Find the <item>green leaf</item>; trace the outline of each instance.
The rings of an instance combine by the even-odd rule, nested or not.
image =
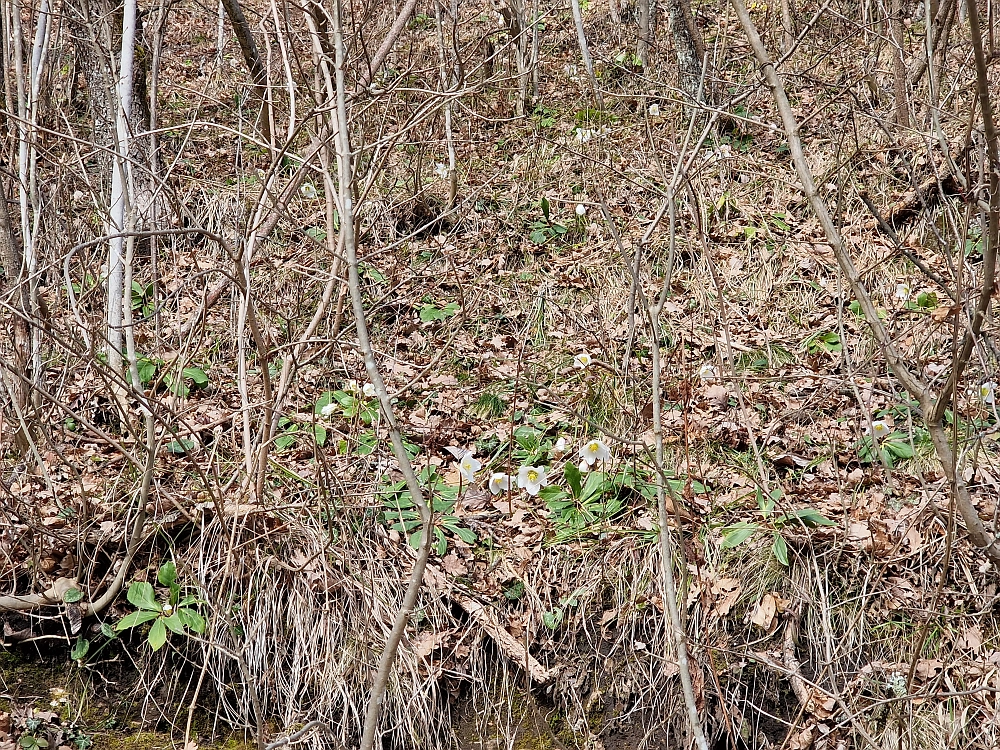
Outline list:
[[[327,433],[326,428],[319,424],[313,424],[313,433],[316,445],[321,447],[326,443]]]
[[[561,607],[556,607],[549,611],[542,614],[542,617],[544,625],[551,630],[557,629],[562,622],[564,613]]]
[[[70,656],[71,660],[78,661],[84,659],[89,651],[90,645],[90,641],[83,638],[77,638],[77,639],[71,651]]]
[[[122,631],[136,627],[159,617],[160,612],[144,611],[137,611],[129,614],[122,618],[115,627],[115,631]]]
[[[883,443],[883,448],[898,458],[907,459],[914,457],[914,452],[912,448],[908,443],[896,440],[888,440]]]
[[[181,608],[176,611],[182,622],[194,632],[200,634],[204,634],[206,627],[206,622],[203,616],[194,610],[186,608]]]
[[[158,650],[166,643],[167,637],[167,631],[164,622],[164,618],[158,618],[153,624],[147,637],[148,642],[154,651]]]
[[[147,582],[135,582],[130,585],[127,595],[128,601],[139,609],[160,612],[160,607],[155,598],[153,586]]]
[[[176,567],[173,561],[168,561],[161,565],[157,574],[157,578],[160,584],[164,586],[169,586],[174,583],[175,583],[177,578]]]
[[[151,382],[155,376],[158,366],[156,362],[143,358],[137,362],[137,367],[140,380],[143,384],[147,384]]]
[[[789,565],[788,556],[788,550],[786,542],[780,534],[775,533],[772,548],[773,553],[778,562],[787,567]]]
[[[546,222],[549,220],[550,210],[550,204],[547,198],[543,196],[540,201],[540,207]]]
[[[422,322],[430,322],[439,321],[453,316],[459,311],[459,305],[456,303],[449,303],[440,308],[432,304],[426,304],[421,307],[419,317]]]
[[[197,446],[194,440],[187,439],[173,440],[165,446],[166,450],[174,454],[184,454],[192,450]]]
[[[823,526],[837,526],[836,522],[830,520],[826,518],[816,510],[811,508],[806,508],[793,511],[774,520],[775,526],[780,526],[786,524],[795,519],[810,527]]]
[[[326,231],[324,229],[317,227],[309,227],[304,230],[304,232],[308,237],[316,242],[321,244],[325,242],[327,235]]]
[[[69,588],[63,595],[63,601],[67,603],[75,603],[81,601],[84,596],[82,591],[77,588]]]
[[[299,427],[295,426],[282,435],[275,438],[275,447],[279,450],[283,450],[287,449],[295,444],[297,437],[295,433]]]
[[[116,637],[116,632],[113,626],[109,622],[105,622],[101,624],[100,631],[102,635],[108,638],[112,638]]]
[[[333,392],[329,391],[325,391],[319,398],[316,403],[314,410],[315,414],[321,414],[324,408],[334,401]]]
[[[578,467],[571,462],[567,462],[564,468],[564,475],[572,491],[573,496],[579,498],[582,490],[582,475]]]
[[[456,526],[453,527],[449,526],[450,530],[463,541],[469,544],[474,544],[477,539],[476,533],[470,529],[462,527]]]
[[[201,368],[193,366],[185,367],[182,372],[182,377],[190,378],[197,387],[204,387],[209,384],[209,379],[206,373]]]
[[[177,634],[183,635],[184,631],[184,624],[178,612],[175,612],[168,617],[165,617],[161,620],[165,627]]]
[[[735,548],[751,537],[759,528],[756,524],[743,523],[739,523],[726,527],[722,530],[723,537],[722,548],[727,549]]]
[[[434,531],[436,539],[436,551],[438,555],[443,556],[447,550],[447,539],[441,529],[435,526]]]
[[[594,471],[589,473],[586,481],[583,487],[580,500],[585,504],[591,503],[602,495],[608,487],[607,475],[603,472],[598,472]]]

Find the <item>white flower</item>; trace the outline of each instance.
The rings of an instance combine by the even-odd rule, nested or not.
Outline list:
[[[911,289],[909,285],[904,283],[899,283],[901,284],[897,284],[895,291],[895,296],[897,299],[905,301],[909,299],[911,295]]]
[[[581,352],[574,357],[573,366],[578,369],[586,369],[592,362],[592,358],[590,354],[586,352]]]
[[[586,459],[582,459],[578,465],[578,468],[582,475],[583,474],[589,472],[591,468]]]
[[[165,603],[162,608],[163,615],[170,616],[173,612],[173,607],[170,603]]]
[[[369,383],[365,383],[362,389],[363,395],[368,398],[373,398],[376,394],[376,388],[372,383],[368,382]]]
[[[507,474],[498,472],[491,475],[488,485],[489,490],[493,495],[497,495],[510,489],[510,476]]]
[[[321,415],[327,417],[331,416],[336,410],[338,405],[337,403],[333,401],[322,407],[321,411]]]
[[[303,198],[311,200],[316,198],[318,194],[316,188],[312,183],[306,182],[301,185],[299,192]]]
[[[598,439],[594,439],[585,444],[580,450],[579,455],[591,467],[597,460],[606,461],[610,456],[610,452],[606,444],[602,441]]]
[[[472,452],[468,452],[459,462],[459,473],[467,482],[471,483],[475,481],[475,474],[482,466],[481,462],[475,458]]]
[[[359,389],[357,381],[352,379],[346,381],[344,386],[344,390],[349,393],[357,393]]]
[[[82,201],[85,197],[84,192],[80,190],[75,190],[72,197],[73,202],[78,202]]]
[[[558,455],[562,454],[566,451],[567,443],[566,438],[561,436],[556,442],[553,447],[553,452]]]
[[[658,105],[659,104],[655,102],[649,105],[648,112],[649,116],[654,117],[660,117],[660,110]]]
[[[647,644],[643,642],[639,641],[634,641],[634,648],[638,651],[643,651],[647,649]]]
[[[702,381],[709,382],[719,379],[719,373],[716,367],[710,363],[705,363],[699,368],[698,375]]]
[[[992,406],[995,402],[997,383],[993,381],[988,381],[983,383],[979,387],[979,395],[980,399],[984,404]]]
[[[595,131],[591,129],[582,128],[578,128],[575,134],[575,138],[582,143],[588,142],[594,137]]]
[[[576,209],[575,207],[575,212],[577,216],[582,217],[586,215],[587,209],[585,205],[581,204],[577,204]]]
[[[538,494],[541,488],[547,484],[548,480],[546,476],[546,468],[533,466],[524,465],[519,468],[517,478],[517,484],[519,488],[526,490],[528,494],[534,496]]]
[[[449,175],[449,170],[447,165],[439,162],[435,164],[434,172],[435,176],[441,179],[447,179]]]
[[[893,432],[892,428],[883,420],[874,420],[870,427],[865,427],[865,435],[873,434],[876,440],[881,440]]]

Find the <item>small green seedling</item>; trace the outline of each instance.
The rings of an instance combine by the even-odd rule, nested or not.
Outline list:
[[[168,631],[181,635],[186,634],[186,629],[199,634],[205,633],[206,625],[205,619],[193,608],[202,602],[195,596],[190,595],[182,597],[181,587],[177,582],[176,566],[169,560],[159,568],[157,575],[158,582],[170,591],[164,600],[158,600],[153,586],[147,582],[135,582],[131,584],[127,593],[128,600],[138,610],[125,616],[115,627],[116,632],[138,627],[149,622],[153,622],[147,636],[147,641],[154,651],[162,647],[168,639]]]

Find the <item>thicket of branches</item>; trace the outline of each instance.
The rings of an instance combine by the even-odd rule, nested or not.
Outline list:
[[[5,649],[68,662],[66,684],[81,700],[37,719],[29,697],[13,694],[0,723],[0,749],[26,738],[70,741],[87,704],[115,707],[124,680],[147,721],[190,743],[205,735],[204,714],[267,748],[298,741],[316,747],[511,745],[527,733],[552,746],[996,747],[998,735],[995,600],[998,386],[993,303],[1000,224],[1000,167],[991,93],[997,85],[993,1],[782,2],[494,3],[237,2],[207,8],[186,2],[3,0],[0,343],[0,615]]]

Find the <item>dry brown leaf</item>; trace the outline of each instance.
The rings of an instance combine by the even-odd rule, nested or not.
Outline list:
[[[777,608],[777,603],[774,597],[770,594],[766,594],[757,605],[751,617],[751,623],[769,632],[774,627]]]

